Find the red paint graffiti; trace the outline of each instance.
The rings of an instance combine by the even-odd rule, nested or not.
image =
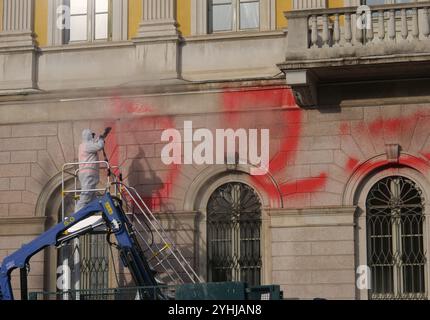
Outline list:
[[[106,143],[106,148],[107,152],[110,156],[110,160],[111,164],[120,167],[123,165],[127,157],[120,159],[120,146],[125,145],[122,140],[122,134],[131,134],[132,138],[134,136],[132,131],[138,131],[147,128],[156,128],[162,130],[174,128],[174,123],[171,117],[163,116],[151,116],[155,109],[151,106],[145,104],[141,104],[128,100],[115,97],[112,100],[114,108],[114,114],[121,120],[116,122],[112,125],[113,129],[111,134]],[[167,199],[172,196],[172,187],[180,173],[180,166],[172,164],[167,169],[167,173],[161,180],[161,185],[154,190],[150,190],[151,195],[146,193],[142,197],[146,204],[154,211],[161,210],[165,204]],[[133,170],[133,168],[122,178],[128,179]],[[149,172],[152,172],[149,163],[147,163]],[[153,173],[153,183],[157,183]],[[136,138],[136,144],[139,144],[137,140]]]
[[[398,140],[402,136],[413,135],[417,124],[418,120],[423,119],[429,119],[425,121],[430,123],[429,115],[422,111],[419,111],[411,115],[398,118],[390,118],[384,119],[380,117],[371,122],[368,123],[361,121],[351,127],[350,124],[345,122],[341,124],[339,130],[341,135],[350,134],[351,130],[357,131],[358,133],[362,133],[368,130],[370,138],[366,136],[358,136],[357,139],[365,139],[365,143],[372,145],[374,139],[384,139],[388,137],[393,137]],[[427,160],[430,160],[430,154],[422,151],[418,152],[426,159],[410,155],[402,154],[397,161],[383,160],[370,161],[362,163],[356,157],[349,155],[345,165],[345,170],[350,173],[355,171],[356,173],[364,176],[379,167],[390,166],[397,164],[412,167],[423,172],[429,169]],[[372,139],[372,141],[367,140]]]
[[[283,132],[279,149],[271,159],[269,163],[269,174],[262,176],[252,176],[254,183],[264,190],[272,200],[277,198],[279,194],[284,195],[288,195],[296,193],[311,193],[322,188],[326,184],[327,178],[327,173],[322,173],[316,178],[301,179],[291,182],[278,184],[277,181],[273,181],[275,176],[283,173],[287,167],[289,163],[293,163],[300,140],[302,128],[302,121],[303,111],[295,104],[295,100],[291,90],[285,88],[262,90],[251,90],[248,88],[245,90],[232,92],[226,91],[223,96],[224,107],[227,123],[231,125],[235,125],[248,126],[253,124],[245,124],[240,121],[244,111],[266,109],[270,114],[268,117],[276,124],[276,118],[281,117]]]
[[[296,194],[311,193],[323,189],[327,181],[328,175],[322,171],[317,177],[301,179],[281,183],[277,182],[277,176],[285,177],[285,171],[289,165],[294,163],[302,132],[303,112],[296,104],[291,90],[284,88],[275,88],[265,89],[247,88],[246,90],[232,91],[226,90],[222,95],[224,126],[234,128],[238,126],[246,128],[253,127],[259,120],[281,131],[279,148],[273,154],[269,164],[270,173],[263,176],[252,176],[254,183],[264,191],[272,200],[282,196]],[[123,120],[115,122],[113,132],[107,143],[107,149],[114,164],[121,166],[126,159],[120,159],[120,148],[124,143],[120,140],[125,127],[129,131],[138,130],[145,127],[154,127],[155,123],[158,129],[175,128],[171,117],[152,116],[155,108],[149,105],[135,103],[135,102],[114,97],[113,102],[116,116]],[[181,171],[181,165],[172,165],[167,168],[167,173],[162,180],[162,187],[145,198],[153,209],[160,209],[165,201],[172,196],[172,189]],[[253,113],[245,112],[251,110],[256,111]]]

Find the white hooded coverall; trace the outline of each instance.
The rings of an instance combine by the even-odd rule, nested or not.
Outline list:
[[[82,142],[79,147],[79,162],[92,162],[99,161],[98,152],[104,148],[104,141],[101,137],[97,139],[93,139],[92,132],[90,129],[84,129],[82,133]],[[87,190],[96,189],[97,185],[99,182],[99,163],[93,163],[91,164],[80,164],[79,166],[80,170],[78,175],[81,186],[81,190]],[[96,193],[93,191],[81,191],[80,198],[76,206],[75,211],[78,211],[84,207],[96,197]]]

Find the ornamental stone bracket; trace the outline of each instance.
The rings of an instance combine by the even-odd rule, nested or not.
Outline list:
[[[285,71],[285,73],[287,84],[291,86],[297,105],[303,108],[311,108],[316,106],[318,101],[317,90],[317,80],[315,76],[311,71],[307,70],[288,70],[290,71]]]

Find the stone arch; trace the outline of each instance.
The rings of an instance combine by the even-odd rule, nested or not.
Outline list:
[[[421,158],[408,154],[402,154],[414,161],[406,161],[400,158],[398,163],[390,163],[385,161],[385,154],[370,159],[362,164],[352,173],[343,193],[343,205],[352,205],[356,207],[354,220],[356,225],[354,233],[355,243],[355,255],[356,267],[366,265],[367,267],[367,241],[366,218],[366,199],[372,187],[380,180],[390,176],[401,176],[412,180],[422,192],[425,200],[424,207],[424,216],[426,217],[424,221],[424,244],[425,248],[430,248],[430,240],[428,233],[430,230],[430,224],[428,220],[430,209],[429,198],[430,200],[430,182],[427,178],[424,171],[430,170],[430,166],[424,162]],[[356,288],[356,295],[358,299],[368,299],[368,294],[367,290],[360,290]],[[427,268],[426,281],[427,289],[430,286],[428,266]],[[370,170],[362,170],[367,167]],[[373,166],[372,164],[378,164]]]
[[[358,198],[360,191],[371,177],[379,172],[386,170],[392,170],[396,168],[409,168],[411,172],[415,172],[420,175],[425,176],[423,171],[430,170],[430,166],[426,160],[411,154],[406,153],[402,153],[398,162],[388,162],[386,159],[386,154],[381,154],[371,158],[362,163],[356,168],[354,170],[350,176],[345,186],[342,197],[342,201],[343,205],[357,205],[359,200]]]
[[[62,175],[60,171],[50,179],[45,185],[38,198],[35,211],[37,216],[46,216],[46,230],[58,223],[58,215],[61,205],[61,196],[62,192],[61,187]],[[57,253],[56,248],[50,247],[45,249],[44,256],[45,254],[44,273],[46,276],[44,280],[44,289],[51,292],[56,292],[57,266]],[[73,177],[69,177],[65,182],[66,185],[70,185],[73,181]]]
[[[222,166],[209,166],[199,173],[187,190],[184,199],[184,204],[183,206],[185,211],[200,211],[205,205],[205,201],[207,202],[211,193],[207,189],[212,186],[213,190],[215,190],[214,184],[222,180],[228,182],[237,179],[255,189],[261,199],[263,207],[270,208],[282,208],[282,197],[275,179],[268,173],[270,180],[278,192],[275,199],[272,198],[264,192],[260,190],[250,175],[250,167],[246,165],[238,165],[233,169],[220,165]]]

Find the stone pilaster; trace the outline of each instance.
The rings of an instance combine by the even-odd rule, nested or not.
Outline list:
[[[3,26],[2,31],[0,34],[0,47],[11,47],[34,46],[34,40],[33,34],[34,28],[34,0],[3,0],[4,7],[3,10]]]
[[[176,18],[176,0],[143,0],[143,18],[140,24],[137,38],[145,39],[149,40],[154,39],[172,38],[177,40],[178,34]]]
[[[141,80],[168,79],[175,79],[180,78],[179,64],[180,48],[180,36],[177,28],[176,15],[176,0],[143,0],[143,13],[137,36],[133,40],[136,45],[138,65],[140,66],[139,77]]]
[[[34,38],[34,4],[35,0],[3,0],[3,27],[0,33],[0,63],[3,67],[3,71],[0,77],[0,92],[4,93],[13,92],[26,92],[33,91],[36,87],[36,50]]]

